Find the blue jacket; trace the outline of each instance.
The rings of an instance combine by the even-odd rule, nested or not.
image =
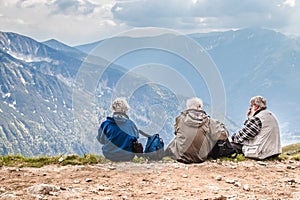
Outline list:
[[[120,113],[113,113],[113,117],[109,117],[103,122],[98,130],[97,140],[103,145],[102,148],[103,155],[108,159],[114,161],[127,161],[132,160],[135,154],[133,152],[132,145],[133,141],[137,140],[139,136],[139,133],[137,128],[133,121],[130,120],[126,114]]]

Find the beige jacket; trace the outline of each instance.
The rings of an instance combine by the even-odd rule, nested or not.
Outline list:
[[[168,146],[166,150],[172,158],[185,163],[197,163],[205,161],[209,152],[210,152],[217,140],[225,140],[228,136],[228,132],[223,124],[218,121],[212,119],[202,110],[198,110],[190,109],[182,112],[176,119],[174,127],[175,129],[175,137]]]

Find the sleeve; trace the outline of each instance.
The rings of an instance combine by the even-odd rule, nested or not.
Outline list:
[[[180,116],[177,116],[175,120],[174,129],[174,133],[176,136],[179,129],[179,126]]]
[[[224,124],[219,121],[214,119],[210,119],[209,123],[209,127],[211,136],[212,139],[216,141],[219,140],[226,140],[228,137],[228,132]]]
[[[138,140],[139,138],[139,131],[135,123],[133,122],[132,121],[133,127],[134,135]]]
[[[243,128],[239,131],[237,133],[233,134],[231,138],[233,142],[238,143],[242,143],[246,140],[250,140],[254,138],[260,131],[262,126],[262,124],[259,118],[254,116],[245,121]]]
[[[98,134],[96,138],[100,143],[101,144],[105,144],[106,142],[106,136],[104,132],[103,131],[103,125],[102,123],[98,130]]]

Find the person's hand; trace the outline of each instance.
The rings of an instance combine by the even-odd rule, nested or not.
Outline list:
[[[247,117],[250,117],[251,113],[251,107],[250,107],[247,112]]]

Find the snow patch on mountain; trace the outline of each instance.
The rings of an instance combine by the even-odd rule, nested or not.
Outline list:
[[[38,62],[46,62],[51,63],[57,65],[59,64],[59,62],[48,57],[37,57],[30,54],[29,55],[19,54],[21,53],[16,53],[12,51],[7,50],[6,53],[10,55],[16,59],[19,60],[23,61],[27,63]]]

